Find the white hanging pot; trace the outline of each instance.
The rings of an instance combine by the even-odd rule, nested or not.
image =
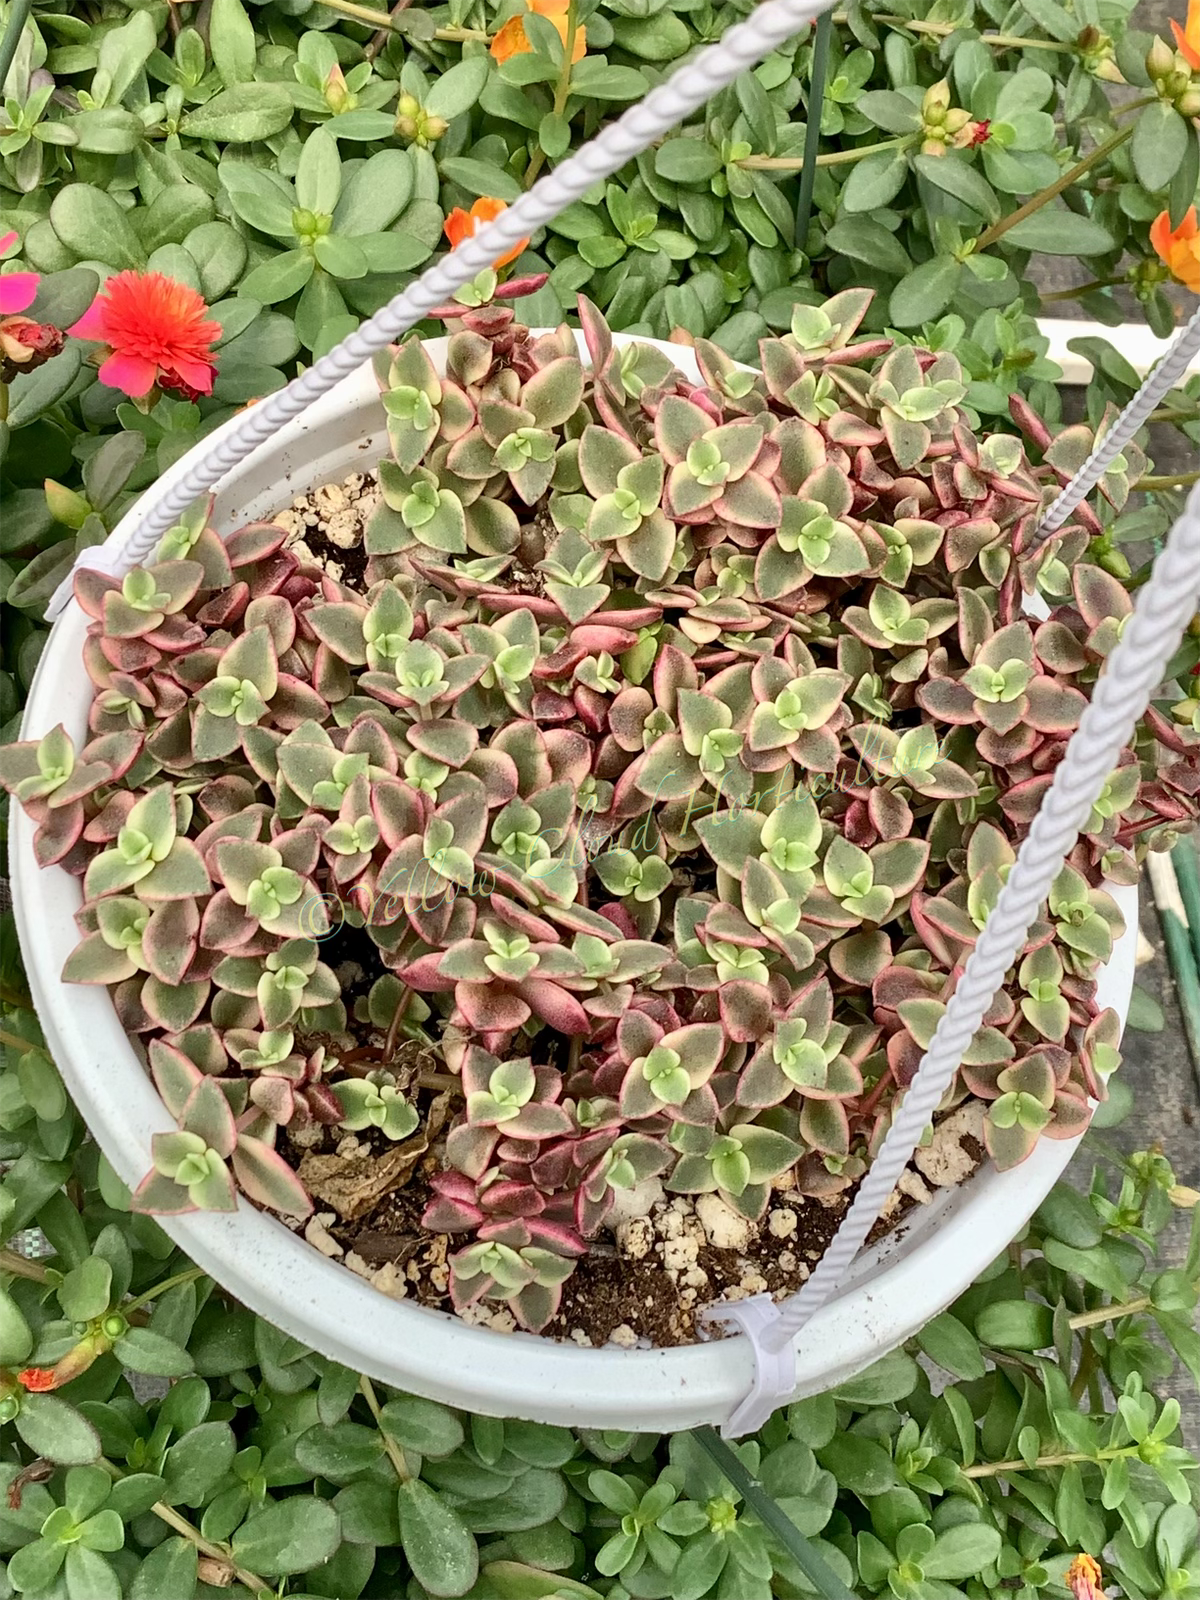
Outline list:
[[[743,1336],[669,1349],[584,1348],[522,1333],[498,1334],[412,1302],[391,1300],[242,1198],[234,1214],[196,1213],[159,1219],[168,1235],[236,1299],[315,1350],[393,1386],[471,1411],[565,1425],[646,1431],[673,1431],[725,1419],[746,1393],[752,1370],[750,1346]],[[948,1306],[1009,1243],[1065,1170],[1079,1142],[1042,1139],[1025,1163],[1001,1173],[989,1164],[958,1189],[944,1189],[905,1217],[903,1228],[859,1256],[841,1290],[804,1328],[795,1357],[796,1396],[811,1395],[848,1379],[907,1339]],[[126,1185],[135,1186],[151,1167],[151,1138],[175,1127],[126,1035],[106,988],[63,983],[60,973],[79,936],[73,918],[82,902],[80,881],[60,868],[39,869],[33,853],[33,825],[17,806],[12,807],[11,872],[20,939],[36,1009],[66,1085],[105,1155]],[[221,534],[269,516],[308,488],[372,468],[388,451],[385,415],[369,364],[331,390],[229,473],[216,496],[214,523]],[[79,747],[94,691],[81,660],[88,619],[73,601],[51,631],[32,686],[21,737],[36,740],[61,721]],[[1097,1000],[1125,1019],[1134,977],[1137,895],[1133,888],[1113,888],[1128,927],[1099,977]],[[238,423],[236,417],[168,470],[155,487],[161,495]],[[684,346],[658,344],[687,375],[699,377],[692,351]],[[111,542],[128,537],[140,521],[136,505],[116,529]],[[425,345],[439,373],[444,371],[446,339]],[[616,333],[616,345],[640,342]]]

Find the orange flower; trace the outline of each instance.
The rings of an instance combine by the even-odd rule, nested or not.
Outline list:
[[[40,1393],[55,1389],[60,1385],[54,1369],[28,1368],[18,1373],[18,1381],[27,1392]]]
[[[85,1373],[99,1357],[112,1349],[115,1339],[103,1333],[93,1333],[84,1337],[51,1368],[31,1367],[18,1372],[17,1381],[28,1393],[48,1392],[59,1388]]]
[[[1177,47],[1193,71],[1200,71],[1200,0],[1189,0],[1186,25],[1183,29],[1174,19],[1170,19],[1172,29]]]
[[[1164,210],[1151,225],[1149,237],[1154,250],[1166,264],[1174,278],[1194,292],[1200,292],[1200,229],[1197,222],[1196,208],[1191,206],[1177,229],[1171,231],[1169,213]],[[1196,6],[1199,0],[1192,0],[1192,5]]]
[[[522,15],[518,15],[504,24],[491,40],[490,53],[498,62],[503,63],[518,54],[531,52],[533,47],[527,36]],[[529,0],[528,10],[551,21],[565,47],[567,41],[569,0]],[[572,53],[572,64],[579,62],[586,52],[586,28],[580,23],[576,28]],[[1200,4],[1200,0],[1192,0],[1192,4]]]
[[[1076,1600],[1104,1600],[1102,1585],[1103,1577],[1101,1567],[1089,1554],[1079,1554],[1066,1572],[1066,1582]]]
[[[85,316],[68,331],[76,337],[108,345],[110,352],[99,369],[100,382],[135,398],[147,395],[155,384],[190,399],[211,393],[215,371],[211,348],[222,332],[218,323],[204,320],[209,307],[193,288],[156,272],[123,271],[108,279]]]
[[[481,197],[475,201],[469,212],[459,208],[454,208],[444,222],[444,232],[453,249],[475,235],[478,226],[493,221],[508,209],[506,202],[490,197]],[[511,250],[493,263],[494,270],[498,270],[515,260],[530,242],[527,238],[522,240]]]

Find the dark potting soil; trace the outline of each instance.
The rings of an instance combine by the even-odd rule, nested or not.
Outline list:
[[[779,1299],[798,1291],[826,1250],[853,1196],[853,1189],[823,1202],[785,1189],[776,1191],[761,1223],[746,1224],[713,1196],[661,1196],[645,1216],[623,1219],[595,1239],[565,1285],[561,1307],[545,1335],[587,1346],[676,1346],[697,1341],[699,1313],[710,1304],[766,1291]],[[407,1298],[434,1309],[450,1310],[448,1257],[466,1242],[466,1237],[431,1234],[420,1223],[430,1197],[429,1180],[442,1166],[438,1134],[431,1140],[428,1115],[423,1130],[397,1146],[374,1130],[350,1138],[328,1129],[318,1151],[285,1151],[310,1169],[304,1174],[317,1200],[318,1222],[309,1239],[394,1298]],[[516,1324],[502,1302],[484,1302],[466,1311],[466,1319],[507,1332]],[[900,1228],[920,1202],[915,1194],[902,1194],[887,1218],[876,1224],[871,1244]],[[456,1109],[454,1094],[422,1095],[418,1099],[437,1106],[433,1121],[443,1125]],[[980,1143],[968,1134],[958,1142],[973,1169],[986,1157]],[[745,1232],[726,1247],[719,1242],[729,1228]],[[319,1178],[311,1171],[314,1153],[328,1165]]]
[[[377,473],[357,472],[349,475],[339,484],[320,485],[296,497],[289,508],[277,512],[271,520],[289,532],[288,546],[300,559],[314,563],[335,580],[353,588],[362,588],[367,562],[364,540],[366,524],[381,499]]]

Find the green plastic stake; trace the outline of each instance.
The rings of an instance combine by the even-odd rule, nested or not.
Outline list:
[[[856,1600],[854,1594],[845,1586],[811,1544],[746,1469],[737,1455],[709,1425],[692,1429],[692,1435],[759,1518],[793,1557],[823,1600]]]
[[[807,254],[805,243],[811,214],[819,145],[821,118],[829,58],[832,27],[832,12],[826,9],[817,20],[815,31],[804,150],[796,212],[796,248]]]

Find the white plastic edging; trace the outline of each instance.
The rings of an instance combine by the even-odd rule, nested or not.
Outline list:
[[[1127,323],[1107,326],[1095,321],[1047,318],[1037,318],[1039,332],[1050,341],[1047,357],[1063,369],[1063,383],[1071,386],[1086,385],[1091,379],[1093,369],[1090,360],[1068,348],[1068,342],[1085,337],[1101,338],[1111,343],[1139,374],[1144,376],[1171,346],[1172,339],[1159,339],[1145,324]],[[1188,367],[1188,376],[1200,374],[1200,356]]]
[[[392,1301],[243,1199],[234,1215],[196,1214],[160,1219],[167,1233],[236,1298],[312,1348],[390,1385],[476,1412],[578,1426],[667,1432],[724,1420],[746,1393],[752,1369],[750,1343],[742,1337],[666,1350],[586,1349],[524,1334],[503,1336],[407,1301]],[[1062,1174],[1080,1141],[1043,1140],[1023,1165],[1002,1173],[990,1167],[909,1214],[902,1229],[858,1257],[839,1292],[806,1326],[796,1351],[796,1395],[810,1395],[847,1380],[908,1338],[951,1303],[1007,1245]],[[11,838],[11,873],[18,926],[34,1000],[49,1045],[78,1108],[119,1176],[132,1187],[150,1168],[150,1137],[174,1127],[123,1029],[106,989],[62,983],[62,964],[78,939],[72,916],[82,902],[80,881],[59,868],[40,870],[34,861],[30,819],[14,807]],[[274,511],[298,493],[379,460],[387,451],[385,417],[370,366],[349,377],[231,471],[216,498],[215,523],[223,534]],[[61,720],[77,743],[84,734],[93,690],[80,661],[88,620],[73,602],[52,630],[31,690],[21,737],[38,738]],[[1134,978],[1137,890],[1113,890],[1128,925],[1101,977],[1098,999],[1125,1017]],[[696,377],[695,357],[685,346],[664,345],[677,366]],[[163,475],[167,486],[190,468],[186,456]],[[426,345],[437,365],[444,364],[445,340]],[[138,517],[136,506],[116,531],[127,534]]]

